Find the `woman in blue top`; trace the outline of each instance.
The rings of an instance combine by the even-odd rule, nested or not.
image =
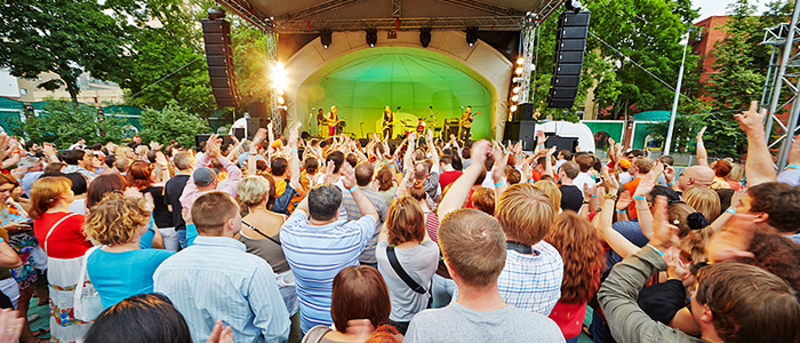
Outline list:
[[[87,269],[90,280],[99,294],[104,308],[109,308],[125,298],[135,295],[153,292],[153,274],[159,265],[174,253],[169,251],[153,249],[140,249],[140,240],[148,229],[151,214],[144,199],[140,198],[130,198],[116,199],[112,198],[104,200],[93,207],[84,224],[84,230],[88,237],[104,246],[91,252],[87,261]]]

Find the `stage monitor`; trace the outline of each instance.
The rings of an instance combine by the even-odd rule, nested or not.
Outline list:
[[[578,142],[578,137],[563,137],[554,135],[548,137],[545,143],[545,147],[549,149],[554,146],[557,146],[557,151],[566,150],[575,153]]]
[[[212,135],[208,134],[196,134],[195,137],[195,147],[199,147],[201,142],[207,142],[209,138]],[[219,135],[217,136],[223,140],[221,145],[228,145],[233,143],[233,138],[232,140],[231,135]]]

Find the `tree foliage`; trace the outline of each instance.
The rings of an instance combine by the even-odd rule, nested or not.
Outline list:
[[[86,105],[77,106],[66,100],[50,100],[45,103],[44,112],[36,116],[29,116],[25,121],[13,126],[12,134],[25,137],[36,142],[51,142],[62,148],[67,148],[80,137],[85,138],[88,144],[114,142],[119,142],[122,138],[122,134],[124,122],[117,118],[109,116],[99,116],[97,111],[94,107]]]
[[[186,147],[191,147],[194,143],[194,134],[209,133],[211,130],[206,120],[180,106],[176,100],[170,100],[164,108],[160,111],[149,108],[142,112],[141,117],[139,121],[142,126],[142,130],[138,132],[144,142],[155,141],[164,144],[173,139],[177,140],[180,144]]]
[[[0,66],[8,68],[13,76],[25,78],[35,78],[42,72],[53,72],[58,74],[60,79],[56,79],[40,84],[40,88],[52,90],[65,86],[71,97],[73,102],[77,104],[77,95],[80,91],[78,79],[83,70],[89,72],[93,77],[104,80],[121,78],[126,72],[128,54],[123,45],[130,33],[125,21],[103,12],[111,10],[117,1],[107,1],[104,5],[95,0],[9,0],[0,5],[0,31],[4,37],[0,41]]]
[[[128,90],[125,94],[126,103],[133,106],[160,108],[165,107],[171,100],[175,100],[182,108],[207,118],[217,109],[210,85],[202,38],[202,32],[198,24],[204,13],[214,3],[206,0],[194,2],[189,6],[185,1],[173,0],[149,0],[137,7],[128,8],[126,13],[134,13],[139,16],[139,27],[132,36],[131,51],[131,65],[126,76],[115,81]]]

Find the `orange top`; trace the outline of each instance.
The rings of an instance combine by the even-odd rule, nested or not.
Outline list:
[[[635,178],[635,179],[625,184],[624,185],[627,191],[630,192],[631,196],[633,196],[641,180],[641,178]],[[629,220],[632,220],[638,217],[638,214],[635,207],[635,203],[633,201],[629,207]]]

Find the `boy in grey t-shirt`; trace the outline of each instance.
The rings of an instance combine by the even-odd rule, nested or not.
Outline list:
[[[500,225],[495,218],[474,209],[460,209],[450,213],[442,220],[439,230],[439,242],[449,271],[459,290],[459,299],[445,308],[420,312],[412,320],[404,340],[405,343],[426,342],[520,342],[526,341],[562,343],[564,339],[558,326],[551,319],[539,314],[520,310],[505,303],[500,296],[497,285],[497,278],[503,269],[506,258],[505,236]]]

